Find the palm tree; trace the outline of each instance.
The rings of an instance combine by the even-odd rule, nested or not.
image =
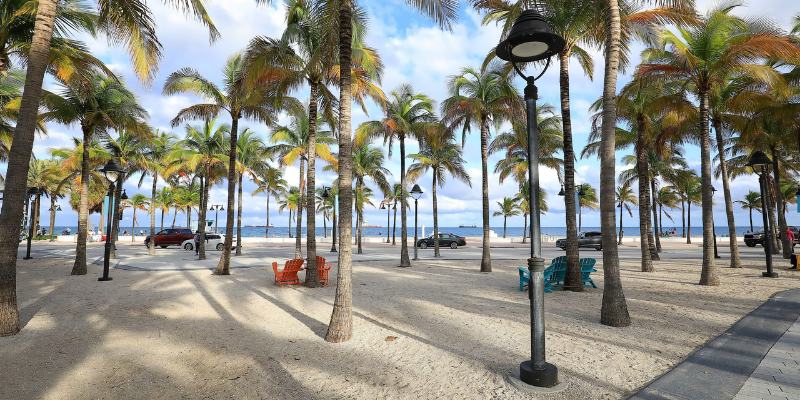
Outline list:
[[[281,212],[285,210],[289,210],[288,227],[289,237],[292,237],[291,229],[292,217],[292,212],[298,212],[301,202],[301,194],[300,190],[296,187],[291,187],[286,191],[284,192],[283,197],[278,200],[279,212]]]
[[[277,111],[273,106],[279,96],[269,91],[270,87],[261,85],[257,88],[246,87],[244,74],[245,58],[238,52],[227,60],[223,73],[223,84],[221,88],[192,68],[184,68],[171,74],[164,83],[163,94],[168,95],[180,93],[191,93],[211,99],[211,102],[196,104],[181,110],[172,121],[173,128],[186,120],[216,118],[219,113],[226,112],[231,118],[229,137],[228,156],[226,228],[224,246],[224,250],[214,274],[219,275],[230,275],[230,260],[234,223],[234,202],[236,193],[237,177],[238,124],[241,118],[246,118],[269,124],[273,123]]]
[[[397,211],[397,202],[405,202],[407,207],[409,206],[408,201],[408,191],[403,188],[398,182],[392,186],[392,190],[387,197],[392,204],[393,217],[392,228],[392,237],[391,242],[393,246],[396,245]]]
[[[310,124],[309,115],[303,107],[293,107],[287,111],[291,118],[291,123],[287,126],[276,125],[270,139],[273,144],[271,151],[281,156],[280,161],[282,165],[290,165],[298,162],[300,171],[298,188],[300,192],[300,203],[305,204],[303,197],[305,190],[305,163],[309,160],[310,130]],[[316,157],[331,162],[335,162],[329,146],[335,142],[331,132],[327,131],[317,130],[314,140],[314,153]],[[302,208],[297,211],[295,253],[295,258],[302,258],[302,237],[301,233],[302,221]],[[314,126],[321,125],[319,119]]]
[[[703,224],[703,261],[700,285],[719,285],[719,280],[713,257],[712,195],[711,190],[712,171],[710,150],[711,142],[709,127],[710,93],[721,87],[721,80],[738,71],[752,71],[759,68],[759,61],[765,58],[778,59],[793,59],[800,56],[800,51],[789,37],[774,32],[769,24],[757,23],[731,15],[737,4],[721,6],[710,11],[696,26],[676,32],[669,30],[662,31],[660,37],[662,47],[650,49],[645,62],[638,69],[638,75],[690,82],[699,101]]]
[[[408,155],[415,163],[410,166],[408,172],[408,178],[412,181],[416,181],[429,170],[432,172],[432,201],[433,213],[434,245],[435,257],[440,257],[438,213],[437,187],[444,187],[448,175],[471,186],[470,178],[465,166],[466,162],[463,158],[460,146],[454,142],[452,134],[442,130],[424,138],[419,153]],[[393,193],[389,193],[388,199],[393,197]]]
[[[169,212],[172,207],[176,206],[175,198],[176,190],[170,187],[165,187],[156,193],[155,203],[161,212],[160,225],[160,230],[164,230],[164,215]],[[176,210],[177,213],[177,207]]]
[[[237,142],[238,150],[237,174],[238,184],[236,233],[237,239],[235,255],[241,255],[242,240],[243,186],[243,178],[245,174],[249,174],[255,180],[257,172],[269,166],[263,161],[268,155],[267,149],[263,141],[252,131],[246,128],[242,133]]]
[[[282,177],[282,171],[280,169],[267,165],[264,168],[259,170],[255,178],[257,189],[251,194],[254,195],[262,193],[266,194],[266,216],[265,237],[269,237],[269,232],[270,224],[269,220],[270,216],[269,207],[270,201],[270,197],[273,196],[277,198],[283,195],[286,191],[287,183]]]
[[[589,183],[585,183],[577,185],[576,190],[579,192],[577,197],[578,201],[577,205],[578,209],[578,230],[582,231],[582,208],[585,207],[594,210],[598,208],[598,200],[596,191]]]
[[[372,191],[365,184],[366,178],[370,178],[380,189],[382,192],[386,193],[390,191],[390,186],[386,177],[390,174],[389,170],[383,167],[384,161],[384,155],[381,149],[376,147],[372,147],[365,143],[359,143],[357,142],[353,149],[353,174],[355,182],[355,190],[357,194],[355,205],[357,220],[356,224],[357,234],[357,251],[359,255],[363,253],[361,243],[363,227],[363,207]]]
[[[322,188],[317,188],[315,196],[316,205],[315,212],[317,213],[321,213],[323,217],[323,232],[324,238],[327,238],[327,221],[331,218],[335,206],[333,196],[328,195],[327,199],[324,195],[323,197],[324,189]]]
[[[383,105],[384,119],[364,122],[356,129],[356,145],[366,143],[372,138],[380,136],[388,146],[389,150],[388,155],[392,156],[392,148],[395,141],[399,141],[400,157],[400,185],[406,188],[406,153],[405,142],[406,138],[414,138],[420,141],[430,131],[437,129],[436,117],[433,111],[433,100],[423,93],[415,93],[411,85],[405,83],[390,93],[390,99]],[[407,208],[405,203],[401,203],[401,256],[400,267],[411,267],[408,255],[407,238]]]
[[[229,126],[225,124],[217,125],[216,120],[207,120],[202,126],[187,125],[185,138],[180,141],[170,156],[174,163],[173,169],[185,169],[184,173],[193,171],[199,177],[200,183],[199,215],[198,232],[201,238],[198,251],[200,261],[206,259],[205,250],[205,233],[207,205],[209,189],[213,182],[226,172],[227,151]],[[190,215],[190,208],[187,208],[187,215]]]
[[[522,108],[522,101],[510,79],[500,66],[485,66],[479,71],[466,67],[459,75],[451,77],[448,83],[449,96],[442,104],[443,123],[451,130],[462,127],[462,143],[473,125],[480,130],[482,173],[483,228],[481,272],[491,272],[489,232],[488,161],[488,149],[491,123],[497,130],[503,122],[511,120],[514,115],[520,115]]]
[[[89,206],[89,148],[94,135],[112,129],[129,129],[133,131],[142,131],[144,125],[143,120],[147,118],[147,113],[137,102],[135,97],[117,78],[94,75],[88,84],[73,84],[61,83],[61,95],[47,95],[44,100],[49,111],[43,115],[46,119],[69,125],[75,123],[80,125],[83,136],[83,160],[81,166],[81,199],[78,223],[78,231],[75,262],[72,271],[72,275],[83,275],[87,274],[86,261],[86,247]]]
[[[622,244],[623,232],[623,209],[632,217],[632,205],[637,205],[638,201],[636,196],[631,187],[630,183],[627,182],[617,187],[616,197],[620,215],[619,224],[619,239],[618,244]]]
[[[173,151],[176,143],[175,137],[171,134],[164,132],[157,131],[152,137],[148,138],[145,150],[146,167],[144,171],[152,177],[151,193],[149,210],[150,216],[150,236],[155,237],[156,229],[156,205],[159,204],[157,197],[158,193],[157,185],[159,176],[164,177],[164,170],[170,166],[164,162]],[[155,254],[155,246],[149,246],[148,253],[152,255]],[[161,224],[163,230],[163,218],[164,208],[160,205],[162,212]],[[143,173],[142,177],[146,176]]]
[[[673,182],[673,185],[680,196],[681,202],[686,204],[687,213],[686,220],[686,243],[691,245],[691,205],[700,203],[702,199],[702,190],[700,178],[696,174],[694,171],[687,171],[681,175],[681,180]]]
[[[58,30],[57,19],[59,0],[40,0],[35,3],[37,7],[30,48],[27,52],[27,68],[24,91],[14,135],[14,142],[8,164],[3,206],[0,215],[0,258],[3,270],[2,275],[10,281],[15,279],[15,274],[6,272],[15,267],[18,241],[17,226],[22,217],[25,186],[36,126],[44,75],[50,64],[53,33]],[[154,19],[143,0],[112,0],[98,2],[99,18],[97,26],[109,34],[113,42],[127,45],[136,71],[142,80],[149,80],[154,75],[156,62],[161,57],[161,46],[155,33]],[[15,288],[15,284],[3,282],[1,287],[3,301],[0,306],[9,311],[0,312],[4,316],[0,322],[0,335],[13,335],[19,331],[18,313],[16,309],[16,295],[11,293]],[[201,1],[185,1],[163,0],[167,4],[177,6],[182,12],[191,13],[209,27],[211,39],[219,35]]]
[[[669,213],[664,212],[663,209],[665,206],[669,209],[676,208],[680,198],[678,194],[672,186],[666,186],[658,189],[654,197],[654,203],[658,208],[658,224],[662,232],[664,230],[663,219],[663,215],[666,215],[669,220],[673,220]]]
[[[149,131],[139,133],[126,130],[117,131],[117,137],[107,136],[104,139],[104,145],[110,156],[115,157],[120,165],[126,172],[119,177],[115,190],[114,196],[115,200],[113,204],[122,205],[121,198],[125,181],[134,174],[146,171],[149,159],[146,156],[145,144],[151,135]],[[120,218],[115,218],[112,224],[112,232],[110,232],[111,248],[111,258],[116,259],[116,246],[114,246],[118,238]],[[142,181],[138,182],[141,186]]]
[[[150,201],[145,195],[138,193],[127,200],[123,200],[123,207],[129,207],[133,209],[132,225],[131,236],[131,242],[134,242],[135,238],[135,230],[137,219],[136,215],[138,210],[147,211],[148,208],[152,208]]]
[[[749,211],[750,232],[754,232],[753,217],[753,210],[761,212],[761,197],[760,193],[753,191],[749,191],[742,200],[737,200],[736,203],[740,204],[742,209],[745,209]]]
[[[520,215],[520,211],[515,198],[504,197],[502,201],[497,201],[498,211],[493,212],[493,216],[502,216],[504,220],[503,229],[503,238],[506,238],[507,228],[507,218],[510,217]]]

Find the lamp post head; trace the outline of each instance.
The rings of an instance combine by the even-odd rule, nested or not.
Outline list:
[[[586,195],[586,192],[583,185],[579,185],[578,189],[579,189],[577,194],[578,194],[579,197],[582,197]]]
[[[770,159],[763,151],[757,150],[751,154],[746,166],[751,167],[756,174],[760,175],[760,173],[766,166],[771,164],[772,162]]]
[[[115,158],[111,158],[99,171],[103,173],[106,179],[111,183],[116,183],[119,178],[125,172],[123,168],[117,163]]]
[[[558,194],[558,196],[565,196],[564,186],[562,185],[560,190]]]
[[[496,48],[496,56],[503,60],[513,62],[529,62],[547,59],[562,51],[565,46],[565,39],[554,32],[541,14],[535,10],[524,10],[514,23],[507,37],[500,42]]]
[[[328,199],[330,196],[330,188],[325,186],[323,187],[322,198],[324,199]]]
[[[385,202],[381,202],[380,207],[381,210],[387,209],[386,208]]]
[[[415,184],[410,192],[411,196],[416,200],[417,200],[422,197],[423,192],[419,185],[417,184]]]
[[[120,197],[121,200],[127,200],[128,198],[127,194],[125,189],[123,189],[123,191]]]
[[[715,187],[712,185],[711,188],[712,193],[715,193],[717,191]]]

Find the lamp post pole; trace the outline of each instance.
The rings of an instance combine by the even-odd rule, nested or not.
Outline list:
[[[499,43],[496,49],[496,54],[499,58],[511,62],[518,74],[526,80],[524,92],[527,120],[529,197],[530,217],[530,256],[528,266],[530,276],[529,291],[531,322],[531,358],[521,363],[519,368],[520,380],[527,384],[539,387],[552,387],[558,385],[558,370],[556,366],[546,362],[545,352],[544,295],[544,260],[541,256],[541,238],[539,196],[539,148],[538,143],[539,135],[537,123],[536,106],[538,92],[535,82],[547,69],[551,57],[562,51],[565,45],[564,38],[554,33],[542,15],[536,9],[524,10],[514,23],[506,38]],[[545,61],[544,70],[537,76],[525,76],[516,63]]]
[[[223,205],[215,204],[210,207],[210,210],[215,211],[214,230],[216,231],[213,233],[218,233],[218,212],[224,209]]]
[[[410,192],[415,201],[415,208],[414,212],[415,216],[414,223],[415,230],[414,235],[414,255],[413,260],[418,260],[418,199],[422,196],[423,192],[418,184],[415,184]]]
[[[712,227],[714,246],[714,258],[716,259],[720,259],[721,257],[719,256],[718,249],[716,233],[716,229],[714,220],[713,211],[712,214]],[[714,186],[711,187],[712,195],[712,199],[715,194],[716,190]],[[712,200],[712,204],[713,206],[713,202]]]
[[[113,225],[113,221],[116,207],[114,203],[115,183],[112,181],[109,186],[108,196],[109,200],[108,205],[107,226],[106,233],[106,238],[104,246],[104,253],[103,276],[97,280],[100,281],[109,281],[114,278],[109,277],[110,261],[111,251],[113,244],[112,240],[113,232],[112,233]]]
[[[383,207],[381,208],[386,208],[387,212],[387,230],[386,243],[388,244],[390,241],[390,215],[391,207],[390,207],[388,202],[386,202],[386,204],[381,206]]]
[[[763,277],[775,278],[779,275],[773,271],[772,258],[772,243],[770,222],[767,211],[769,203],[766,198],[768,189],[767,186],[767,168],[772,162],[766,154],[761,151],[755,151],[750,156],[749,160],[746,165],[751,167],[754,173],[758,174],[760,188],[762,211],[762,221],[764,229],[763,240],[763,244],[766,260],[766,272],[762,272]]]
[[[27,260],[32,259],[31,253],[32,243],[32,238],[34,234],[34,227],[35,223],[34,218],[34,206],[33,202],[35,197],[38,192],[38,188],[29,188],[28,191],[28,233],[26,251],[26,255],[23,259]]]
[[[337,252],[336,246],[337,234],[337,228],[336,199],[334,196],[333,203],[333,210],[332,233],[332,244],[330,252]],[[325,202],[331,195],[330,191],[330,187],[323,186],[323,190],[322,197]]]

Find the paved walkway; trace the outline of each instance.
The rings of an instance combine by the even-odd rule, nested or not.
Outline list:
[[[770,400],[800,400],[800,288],[779,293],[739,321],[727,331],[690,355],[685,361],[652,382],[630,398],[640,400],[715,400],[724,399],[747,400],[761,399]]]

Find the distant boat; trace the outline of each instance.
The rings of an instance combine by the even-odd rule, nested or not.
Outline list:
[[[382,228],[382,226],[376,225],[364,225],[364,228]]]
[[[459,228],[475,228],[478,226],[474,225],[459,225]]]

